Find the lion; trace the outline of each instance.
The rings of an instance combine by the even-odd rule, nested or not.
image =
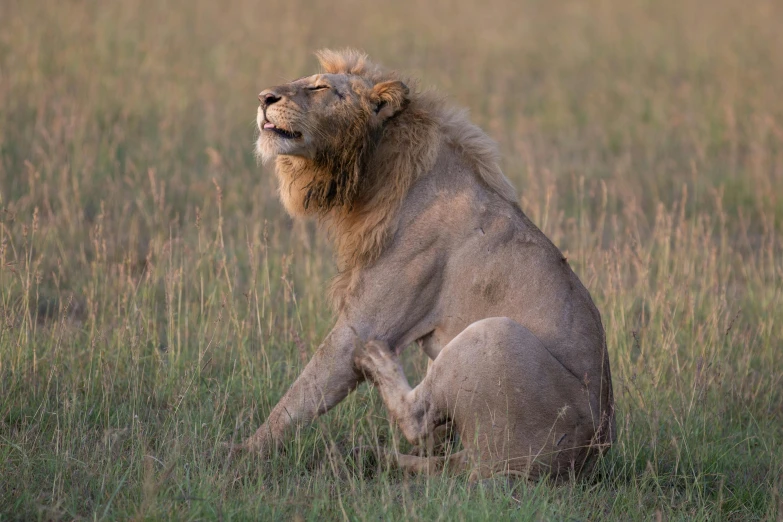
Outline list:
[[[368,377],[379,387],[387,408],[413,443],[425,439],[438,426],[455,420],[463,444],[484,460],[484,475],[501,469],[558,475],[587,469],[594,456],[609,447],[615,438],[614,407],[609,360],[601,317],[589,294],[560,251],[519,208],[516,191],[500,169],[497,145],[461,111],[433,90],[418,90],[410,79],[376,65],[362,52],[349,49],[316,52],[323,72],[264,90],[259,94],[257,156],[265,163],[273,163],[282,204],[293,218],[314,217],[331,236],[338,269],[330,290],[337,321],[307,365],[261,426],[240,447],[267,454],[299,427],[330,410]],[[395,358],[415,342],[431,360],[431,369],[422,383],[411,391]],[[437,469],[428,456],[398,456],[397,463],[411,469]],[[354,359],[355,337],[363,342]],[[501,445],[503,429],[513,436]],[[491,427],[501,416],[505,427]],[[462,453],[455,460],[471,461]]]

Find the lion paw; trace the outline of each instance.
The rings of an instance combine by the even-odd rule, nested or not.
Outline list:
[[[395,370],[398,365],[397,358],[386,343],[381,341],[374,340],[357,347],[354,351],[354,363],[357,369],[363,372],[369,377],[375,377],[386,372]]]

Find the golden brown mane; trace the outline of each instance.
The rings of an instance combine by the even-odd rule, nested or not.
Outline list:
[[[447,106],[442,97],[433,91],[417,91],[411,88],[403,110],[392,118],[377,132],[367,130],[366,119],[358,118],[351,133],[339,137],[339,142],[328,148],[329,152],[309,161],[289,156],[279,156],[276,165],[279,179],[289,181],[288,189],[301,206],[300,212],[316,211],[327,225],[334,241],[339,273],[331,289],[338,301],[348,286],[353,271],[375,261],[396,230],[399,208],[413,182],[432,169],[439,151],[444,144],[449,145],[472,165],[479,178],[491,189],[507,200],[516,203],[517,193],[499,169],[497,146],[482,130],[470,122],[465,111]],[[341,51],[323,50],[316,53],[324,73],[357,75],[370,80],[373,84],[401,79],[396,72],[388,71],[369,61],[366,54],[347,48]],[[372,109],[367,105],[367,118]]]

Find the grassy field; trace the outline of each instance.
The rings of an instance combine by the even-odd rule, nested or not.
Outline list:
[[[0,520],[142,519],[573,520],[783,520],[783,7],[778,1],[608,0],[550,2],[526,0],[360,2],[355,0],[236,2],[126,0],[122,2],[4,0],[0,5]],[[349,459],[350,449],[361,443],[400,444],[377,394],[365,386],[266,462],[251,455],[229,462],[219,444],[252,434],[313,353],[333,320],[324,292],[334,271],[329,244],[314,223],[292,223],[276,200],[274,179],[252,157],[257,93],[264,87],[316,71],[313,49],[348,45],[362,48],[382,63],[405,70],[448,94],[501,144],[505,172],[520,190],[522,207],[563,251],[594,297],[606,326],[618,412],[619,441],[590,477],[560,485],[407,477],[383,464]],[[427,364],[419,350],[407,350],[406,363],[411,374],[421,376]]]

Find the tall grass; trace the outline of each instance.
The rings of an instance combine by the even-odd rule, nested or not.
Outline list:
[[[7,0],[0,4],[0,519],[302,518],[307,519],[781,519],[783,513],[783,304],[783,8],[776,2],[599,0],[587,2],[492,1],[369,2],[207,1],[44,2]],[[561,248],[594,297],[606,326],[617,400],[619,440],[592,476],[562,485],[490,482],[469,486],[464,478],[406,477],[380,463],[354,460],[350,449],[363,443],[399,444],[378,395],[364,387],[266,461],[250,456],[229,462],[219,444],[252,434],[312,354],[333,320],[324,293],[333,269],[329,245],[313,223],[291,223],[276,200],[274,181],[252,158],[256,94],[261,88],[316,70],[312,49],[360,46],[381,62],[419,76],[422,88],[435,86],[472,111],[473,119],[501,143],[506,173],[520,189],[522,207]],[[421,376],[426,364],[420,351],[407,351],[409,372]]]

